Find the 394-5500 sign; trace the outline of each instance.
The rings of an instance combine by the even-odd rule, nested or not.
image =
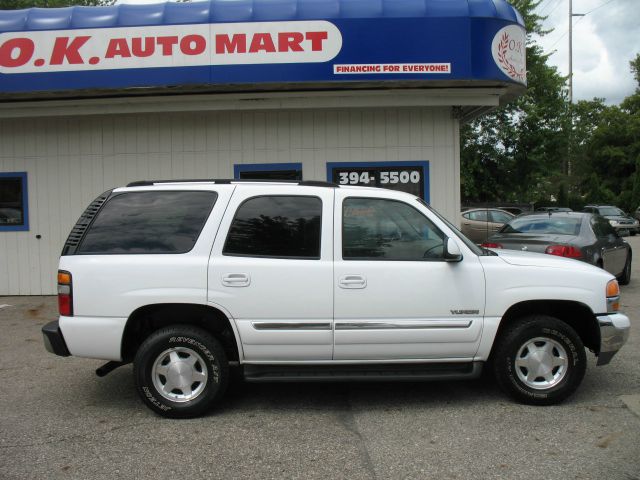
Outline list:
[[[421,180],[419,171],[379,171],[379,183],[382,184],[418,184]],[[339,172],[339,183],[345,185],[349,184],[353,185],[375,183],[375,176],[373,172],[364,171],[360,172],[353,171],[351,172]]]

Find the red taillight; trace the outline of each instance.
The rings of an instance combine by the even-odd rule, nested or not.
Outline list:
[[[73,316],[73,307],[72,284],[72,278],[70,273],[65,271],[58,271],[58,298],[59,314],[62,316]]]
[[[577,248],[573,246],[559,245],[551,245],[546,248],[545,253],[548,254],[570,258],[581,258],[582,256],[581,251]]]
[[[503,245],[499,243],[486,242],[481,244],[481,246],[485,248],[491,248],[502,249],[503,247]]]

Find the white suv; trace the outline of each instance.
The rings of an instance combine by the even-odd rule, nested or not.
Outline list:
[[[377,188],[345,187],[319,182],[269,182],[221,180],[138,182],[104,193],[89,206],[71,232],[62,252],[58,277],[60,317],[43,328],[46,348],[53,353],[110,360],[96,372],[102,376],[122,364],[133,362],[137,388],[146,406],[167,417],[189,417],[201,414],[217,402],[226,390],[230,366],[238,368],[247,381],[431,380],[478,377],[484,365],[490,365],[500,386],[518,401],[540,405],[560,402],[578,388],[586,369],[585,345],[598,356],[598,365],[607,364],[627,339],[630,321],[619,311],[619,287],[614,277],[600,269],[578,261],[540,254],[480,249],[420,199],[405,193]]]

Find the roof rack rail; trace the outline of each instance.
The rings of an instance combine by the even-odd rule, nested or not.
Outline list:
[[[282,180],[260,179],[178,179],[166,180],[144,180],[131,182],[125,186],[129,187],[150,186],[165,183],[211,183],[220,184],[243,183],[283,183],[304,186],[312,186],[332,188],[339,188],[338,184],[330,182],[309,180],[305,181],[299,180]]]

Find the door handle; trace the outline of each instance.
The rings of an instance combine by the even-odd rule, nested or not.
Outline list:
[[[222,284],[226,286],[233,287],[245,287],[250,285],[251,280],[249,274],[239,273],[231,273],[223,275],[222,280]]]
[[[340,277],[338,283],[341,288],[350,289],[362,289],[366,287],[367,283],[365,277],[358,275],[345,275]]]

